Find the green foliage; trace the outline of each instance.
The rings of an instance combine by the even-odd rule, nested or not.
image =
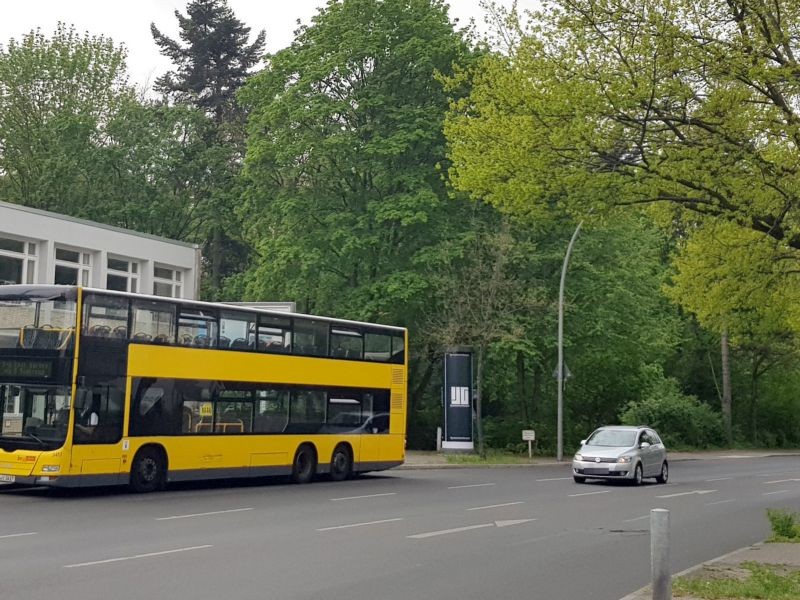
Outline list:
[[[223,296],[221,284],[224,278],[244,269],[250,253],[249,245],[243,240],[241,216],[235,211],[244,192],[243,183],[239,178],[244,151],[246,110],[236,101],[236,94],[248,78],[250,69],[260,62],[265,38],[263,29],[248,46],[250,29],[237,19],[225,0],[192,0],[187,6],[187,16],[175,11],[184,45],[166,36],[152,22],[151,33],[162,54],[170,58],[177,69],[158,78],[155,87],[166,99],[201,110],[213,125],[205,128],[204,154],[212,160],[205,171],[194,172],[197,184],[202,179],[203,185],[194,188],[201,226],[198,235],[202,242],[205,259],[203,266],[208,277],[203,288],[204,295],[213,299]]]
[[[0,47],[0,195],[4,200],[83,217],[104,200],[96,185],[106,175],[101,160],[104,150],[112,144],[110,129],[123,110],[134,101],[133,91],[125,81],[125,50],[108,38],[77,34],[75,30],[60,23],[51,38],[36,30],[19,40],[11,39],[5,47]]]
[[[776,509],[767,509],[767,516],[771,526],[772,532],[772,538],[768,541],[791,541],[800,542],[800,514],[788,510]]]
[[[634,425],[646,424],[656,429],[663,439],[668,448],[685,446],[698,447],[721,446],[724,442],[724,434],[721,416],[707,405],[700,402],[694,397],[683,394],[676,380],[664,377],[660,367],[648,366],[642,373],[644,381],[641,400],[629,402],[621,412],[620,419],[623,424]]]
[[[260,31],[254,41],[248,45],[250,29],[237,19],[225,0],[191,0],[187,6],[187,17],[175,10],[180,30],[180,37],[185,46],[161,33],[155,24],[151,22],[151,33],[162,54],[170,58],[178,70],[160,76],[155,84],[155,89],[178,102],[198,107],[214,118],[216,123],[229,122],[242,115],[236,102],[236,94],[245,82],[249,74],[249,70],[260,62],[265,40],[265,30]]]
[[[746,563],[741,565],[750,572],[750,576],[743,580],[738,577],[722,578],[718,575],[712,579],[684,577],[676,578],[672,589],[676,596],[690,595],[694,597],[712,600],[732,600],[736,599],[749,600],[756,598],[775,600],[794,600],[800,593],[800,571],[792,571],[778,570],[768,565],[761,565],[754,563]]]
[[[470,53],[461,35],[455,32],[442,2],[425,0],[353,0],[326,5],[308,26],[301,27],[293,45],[268,58],[268,68],[251,79],[239,97],[252,111],[246,163],[250,186],[245,214],[252,227],[247,234],[259,253],[242,286],[250,298],[281,298],[297,300],[300,309],[356,318],[408,323],[420,318],[431,288],[421,264],[426,251],[452,232],[461,229],[469,207],[465,203],[450,199],[435,165],[445,158],[442,123],[448,99],[435,77],[437,71],[450,72],[453,63],[468,59]]]

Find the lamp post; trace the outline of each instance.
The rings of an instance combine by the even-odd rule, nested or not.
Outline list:
[[[565,281],[569,258],[575,241],[582,225],[584,221],[580,221],[575,230],[571,238],[567,248],[563,263],[560,281],[559,297],[558,328],[558,349],[557,382],[558,389],[557,394],[557,461],[561,462],[563,458],[563,395],[564,373],[563,338],[563,314]]]

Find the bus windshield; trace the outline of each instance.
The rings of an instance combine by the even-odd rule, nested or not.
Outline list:
[[[20,449],[54,449],[62,446],[66,438],[69,420],[70,394],[69,388],[65,386],[49,386],[0,384],[0,407],[2,407],[2,420],[0,420],[0,448],[9,451]]]
[[[4,294],[5,290],[0,289],[0,348],[21,348],[51,350],[68,350],[74,345],[74,334],[76,318],[76,301],[62,296],[38,296],[19,294]]]

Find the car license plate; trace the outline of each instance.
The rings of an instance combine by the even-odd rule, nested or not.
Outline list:
[[[15,476],[11,475],[0,475],[0,482],[5,483],[14,483],[15,481]]]

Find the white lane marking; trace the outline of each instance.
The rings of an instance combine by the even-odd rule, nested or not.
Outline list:
[[[664,499],[665,498],[671,498],[690,495],[703,495],[711,493],[717,492],[717,490],[692,490],[694,491],[666,495],[656,496],[656,498]]]
[[[365,495],[346,497],[335,498],[329,499],[332,501],[340,501],[358,499],[378,497],[395,495],[398,493],[380,493],[378,494]]]
[[[523,501],[516,501],[518,502],[513,502],[493,505],[483,506],[465,509],[468,511],[472,511],[486,509],[496,508],[516,505],[523,504]]]
[[[632,522],[640,520],[642,520],[650,518],[650,515],[645,515],[643,516],[642,516],[625,520],[622,522]]]
[[[787,479],[771,481],[764,482],[764,484],[773,484],[789,482],[800,482],[800,479]]]
[[[170,554],[190,551],[204,549],[214,547],[211,545],[200,545],[202,546],[197,546],[181,548],[170,550],[129,556],[74,564],[64,565],[64,568],[73,568],[91,566],[138,559],[165,555]]]
[[[400,521],[404,518],[390,518],[392,519],[387,519],[368,522],[357,523],[323,528],[315,530],[321,532],[335,530],[358,527],[370,525],[386,523]]]
[[[531,518],[527,519],[507,520],[495,521],[495,526],[499,528],[504,527],[535,521],[538,520],[535,518]]]
[[[769,495],[785,493],[791,491],[789,490],[777,490],[779,491],[774,491],[761,494],[763,495]]]
[[[422,539],[437,536],[483,528],[490,527],[495,527],[494,523],[485,523],[487,524],[482,524],[450,529],[437,531],[418,534],[407,536],[408,538],[415,539]]]
[[[570,497],[576,497],[592,495],[610,493],[610,490],[607,490],[603,491],[599,491],[583,493],[567,495]]]
[[[716,478],[704,480],[707,482],[712,482],[729,480],[734,479],[731,477],[723,477],[719,478]]]
[[[537,482],[545,482],[552,481],[569,480],[573,478],[571,477],[562,477],[558,478],[552,478],[540,479],[534,480]]]
[[[474,484],[448,487],[447,489],[461,489],[466,488],[481,487],[492,486],[497,485],[494,483],[484,483],[480,484]]]
[[[156,518],[155,521],[161,521],[196,517],[207,516],[230,513],[240,512],[254,510],[251,506],[250,508],[243,508],[224,510],[200,513],[177,515],[166,517]]]
[[[530,519],[505,520],[475,525],[436,531],[417,534],[406,536],[411,539],[423,539],[438,536],[491,527],[496,527],[498,528],[511,526],[535,521],[538,519],[532,518]]]
[[[728,500],[714,501],[716,502],[706,503],[705,506],[710,506],[727,503],[736,501],[734,500],[736,499],[726,499]]]
[[[8,534],[4,535],[0,535],[0,539],[12,538],[19,537],[35,535],[37,535],[37,532],[25,532],[27,533]]]

